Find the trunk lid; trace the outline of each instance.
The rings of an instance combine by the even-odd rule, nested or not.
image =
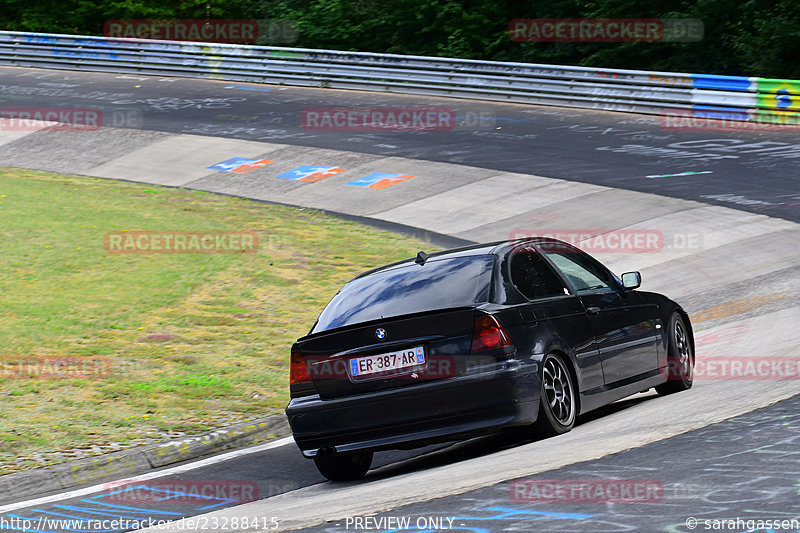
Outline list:
[[[351,325],[310,335],[298,341],[295,346],[306,363],[313,385],[322,398],[333,398],[412,385],[431,380],[446,379],[462,375],[468,366],[475,319],[475,307],[462,307],[453,309],[431,311]]]

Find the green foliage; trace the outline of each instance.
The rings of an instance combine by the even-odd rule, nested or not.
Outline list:
[[[287,19],[296,21],[299,28],[299,40],[291,45],[299,47],[514,61],[669,71],[791,78],[800,78],[800,63],[795,59],[800,46],[800,2],[792,0],[665,0],[655,3],[650,0],[223,0],[58,0],[38,0],[34,3],[20,0],[0,0],[0,29],[90,34],[101,34],[104,22],[113,19],[171,19],[192,18],[247,19]],[[697,18],[705,24],[705,38],[700,43],[522,43],[511,41],[508,32],[509,21],[516,18]],[[274,44],[262,39],[259,44]]]
[[[101,35],[104,23],[109,20],[128,19],[193,19],[216,18],[247,18],[246,14],[235,3],[212,0],[99,0],[37,0],[33,2],[22,0],[0,0],[0,29],[7,30]]]

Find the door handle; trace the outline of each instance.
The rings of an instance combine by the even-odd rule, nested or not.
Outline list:
[[[592,315],[599,313],[601,309],[600,307],[593,306],[586,308],[586,313]]]

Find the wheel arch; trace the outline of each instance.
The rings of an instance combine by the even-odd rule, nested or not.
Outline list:
[[[553,346],[547,353],[557,356],[566,365],[574,384],[576,408],[576,417],[581,414],[581,393],[579,385],[579,382],[574,362],[567,352],[562,349]]]
[[[670,314],[670,319],[673,312],[677,312],[682,318],[688,334],[691,347],[692,351],[692,359],[694,360],[696,357],[696,352],[694,335],[693,328],[691,321],[688,314],[681,306],[675,305]]]

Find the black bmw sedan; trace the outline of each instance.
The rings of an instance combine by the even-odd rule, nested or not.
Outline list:
[[[376,450],[416,448],[437,442],[458,440],[515,426],[530,426],[543,435],[561,434],[572,429],[577,416],[653,386],[661,395],[691,388],[695,347],[690,321],[683,308],[663,295],[635,290],[642,284],[639,272],[626,273],[619,278],[591,256],[566,243],[554,239],[534,238],[471,246],[413,258],[363,273],[345,285],[325,307],[309,334],[297,340],[291,349],[290,402],[286,411],[296,444],[329,480],[352,480],[365,476]]]

